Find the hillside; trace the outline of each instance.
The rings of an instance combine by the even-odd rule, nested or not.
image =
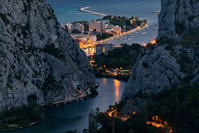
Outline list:
[[[158,93],[165,89],[169,89],[173,87],[178,87],[178,88],[186,86],[191,85],[199,80],[199,38],[199,32],[198,28],[199,12],[197,11],[199,8],[199,1],[195,0],[162,0],[161,8],[161,12],[159,16],[159,31],[158,35],[157,44],[153,45],[148,45],[143,53],[139,57],[136,63],[133,67],[131,76],[127,84],[124,92],[122,97],[124,101],[126,98],[126,107],[124,108],[127,112],[138,111],[142,111],[147,102],[151,101],[150,96]],[[139,98],[140,95],[145,95],[145,98]]]
[[[30,102],[34,101],[38,104],[44,104],[55,101],[66,99],[78,95],[77,89],[85,90],[96,81],[93,71],[85,54],[79,47],[77,43],[63,30],[58,22],[53,10],[46,2],[45,0],[1,0],[0,3],[0,86],[0,111],[6,109],[26,105]]]

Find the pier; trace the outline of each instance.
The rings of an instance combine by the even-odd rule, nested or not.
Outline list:
[[[104,16],[108,16],[106,14],[100,13],[99,13],[92,11],[86,10],[90,8],[91,7],[84,7],[79,10],[83,12],[84,12],[95,15]]]

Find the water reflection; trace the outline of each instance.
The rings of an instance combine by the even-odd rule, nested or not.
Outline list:
[[[120,97],[119,98],[120,86],[120,81],[119,81],[115,79],[114,78],[114,82],[115,94],[115,99],[117,103],[119,103]]]
[[[8,133],[58,133],[69,130],[74,130],[81,131],[85,128],[88,128],[88,118],[90,110],[99,107],[101,111],[104,111],[108,109],[109,105],[113,105],[115,102],[119,102],[119,101],[121,97],[126,83],[122,81],[106,78],[97,78],[97,82],[101,83],[100,84],[99,88],[97,90],[99,94],[97,97],[85,101],[74,103],[68,104],[46,110],[46,115],[44,120],[37,124],[33,126],[18,130],[5,132]]]
[[[103,85],[106,85],[107,83],[107,79],[105,77],[103,80]]]

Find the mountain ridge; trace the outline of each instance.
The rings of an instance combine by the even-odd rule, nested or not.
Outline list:
[[[160,92],[165,89],[169,89],[173,87],[181,87],[192,84],[199,80],[199,60],[198,56],[199,54],[198,47],[199,49],[198,28],[198,23],[194,25],[190,25],[194,22],[199,20],[199,16],[197,15],[192,20],[188,19],[190,15],[184,15],[187,17],[183,17],[184,9],[189,9],[191,1],[194,8],[199,7],[199,1],[195,0],[195,1],[190,0],[186,1],[186,4],[176,4],[179,3],[183,3],[183,0],[162,0],[161,8],[161,12],[159,16],[159,31],[157,40],[157,44],[153,45],[149,44],[144,48],[144,52],[139,56],[136,63],[133,67],[131,76],[125,88],[125,89],[121,99],[126,100],[126,105],[124,108],[125,111],[130,112],[136,111],[138,112],[144,109],[145,104],[150,101],[150,95],[156,95]],[[178,17],[182,17],[184,22],[188,25],[185,29],[177,27],[183,31],[180,34],[176,32],[176,24],[175,21]],[[198,10],[198,8],[192,10]],[[178,20],[179,22],[182,20]],[[198,12],[195,13],[198,14]]]

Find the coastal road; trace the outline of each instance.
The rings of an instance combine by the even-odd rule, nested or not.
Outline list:
[[[66,99],[68,100],[63,100],[54,102],[51,104],[55,104],[66,103],[72,101],[74,101],[85,97],[86,95],[86,93],[80,90],[77,90],[78,93],[81,93],[81,95],[77,97]]]
[[[138,27],[129,31],[121,33],[122,34],[118,34],[112,37],[102,40],[98,41],[93,44],[85,45],[83,48],[95,47],[95,44],[98,44],[103,43],[109,41],[113,39],[115,39],[122,36],[129,34],[134,32],[139,31],[148,27],[148,24],[143,25],[145,26],[139,27]],[[80,11],[95,15],[104,16],[108,16],[105,14],[99,13],[92,11],[86,10],[90,8],[91,7],[84,7],[80,9]]]
[[[142,27],[138,27],[129,31],[121,33],[122,34],[118,34],[114,36],[103,40],[97,41],[94,43],[97,44],[103,43],[109,41],[113,39],[115,39],[122,36],[135,32],[142,30],[148,27],[148,24],[146,24]]]
[[[84,48],[84,49],[88,48],[95,47],[96,44],[99,44],[104,43],[111,40],[116,39],[122,36],[127,35],[131,33],[139,31],[144,29],[148,27],[148,24],[143,25],[145,26],[139,27],[138,27],[129,31],[121,33],[122,34],[118,34],[114,36],[103,40],[97,41],[95,43],[91,44],[84,45],[80,48]]]

